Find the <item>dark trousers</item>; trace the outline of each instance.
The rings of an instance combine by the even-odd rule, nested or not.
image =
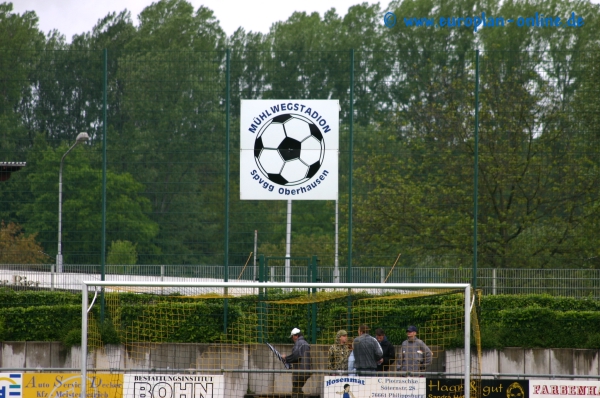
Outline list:
[[[356,371],[360,373],[361,372],[367,373],[362,375],[369,375],[374,376],[374,373],[377,371],[377,368],[356,368]],[[371,374],[372,372],[373,374]]]
[[[292,376],[292,398],[303,398],[304,396],[303,392],[303,388],[306,382],[311,376],[309,373],[294,373]]]

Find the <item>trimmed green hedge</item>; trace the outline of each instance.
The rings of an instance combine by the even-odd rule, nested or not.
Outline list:
[[[483,348],[523,347],[528,348],[577,348],[600,349],[600,301],[536,295],[481,296],[478,312]],[[133,293],[120,295],[117,318],[121,322],[113,328],[112,324],[99,325],[99,330],[105,341],[118,342],[119,335],[147,330],[144,340],[195,343],[208,343],[225,341],[223,333],[224,299],[194,300],[181,296],[157,296]],[[77,344],[81,321],[81,294],[64,292],[18,291],[2,288],[0,292],[0,341],[61,341],[68,345]],[[400,344],[405,338],[405,328],[409,323],[421,327],[427,324],[430,330],[443,335],[449,347],[462,345],[462,336],[436,320],[442,306],[446,311],[450,305],[459,313],[463,310],[456,306],[456,300],[451,296],[429,297],[395,300],[384,313],[380,310],[380,325],[370,325],[384,328],[392,344]],[[242,326],[250,329],[258,323],[258,297],[228,298],[228,324],[242,333],[234,338],[238,343],[248,342],[255,334],[253,329],[244,334]],[[318,332],[333,329],[335,321],[347,317],[347,297],[320,303],[317,316]],[[277,330],[269,329],[269,341],[276,343],[289,343],[289,330],[298,325],[305,325],[310,317],[310,304],[286,316],[286,322]],[[288,298],[304,294],[300,292],[286,293],[275,291],[269,293],[269,300]],[[275,311],[277,306],[265,303],[266,311]],[[93,309],[97,320],[99,308],[97,304]],[[360,311],[357,305],[352,311]]]
[[[75,304],[76,305],[81,305],[81,294],[65,292],[39,291],[16,291],[5,287],[0,289],[0,309],[6,308],[25,307],[33,307],[43,305],[47,306]]]
[[[73,328],[81,326],[81,306],[69,304],[63,305],[27,307],[4,308],[0,309],[0,340],[5,341],[60,341]]]

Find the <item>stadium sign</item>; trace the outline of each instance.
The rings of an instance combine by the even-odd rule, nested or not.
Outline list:
[[[335,100],[242,100],[240,122],[240,199],[248,200],[337,200],[338,194],[339,108],[339,102]]]

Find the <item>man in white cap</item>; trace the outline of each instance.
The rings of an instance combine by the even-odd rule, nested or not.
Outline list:
[[[290,363],[293,370],[301,370],[305,371],[311,369],[310,350],[310,346],[304,338],[300,329],[294,328],[291,332],[290,338],[294,341],[292,352],[289,356],[282,356],[286,363]],[[303,388],[306,382],[311,375],[310,373],[306,372],[298,373],[300,372],[294,372],[292,376],[292,398],[303,398]]]

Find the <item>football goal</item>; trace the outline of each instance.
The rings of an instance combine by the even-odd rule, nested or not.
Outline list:
[[[312,397],[335,398],[383,397],[387,398],[426,397],[430,389],[442,388],[467,397],[479,396],[481,351],[475,294],[469,284],[352,283],[166,282],[87,281],[82,284],[82,329],[81,354],[82,396],[106,396],[96,379],[117,387],[113,395],[130,398],[203,398]],[[383,347],[383,362],[379,361],[378,347]],[[303,355],[296,361],[298,347]]]

